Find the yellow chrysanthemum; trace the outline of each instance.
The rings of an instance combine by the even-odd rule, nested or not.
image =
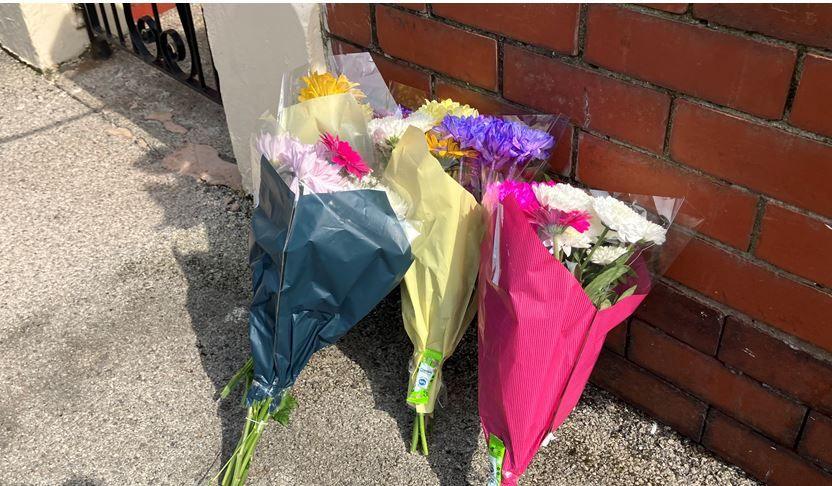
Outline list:
[[[337,94],[351,93],[359,100],[363,99],[365,96],[361,90],[357,89],[358,83],[351,82],[342,74],[337,78],[328,72],[321,73],[313,72],[307,76],[301,77],[307,87],[301,88],[298,100],[302,102],[319,97]]]
[[[458,143],[452,139],[440,139],[432,132],[430,131],[425,134],[429,150],[435,155],[442,158],[451,158],[474,157],[478,154],[476,151],[468,149],[461,149]]]
[[[450,99],[445,99],[441,101],[427,101],[415,112],[425,114],[431,117],[436,126],[447,116],[478,116],[480,112],[466,104],[462,104]]]

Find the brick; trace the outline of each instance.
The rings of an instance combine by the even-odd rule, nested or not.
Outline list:
[[[528,113],[528,111],[514,106],[500,99],[494,95],[483,94],[463,87],[440,80],[437,80],[435,87],[435,93],[438,98],[450,98],[456,101],[467,104],[478,109],[480,113],[495,115],[520,114]]]
[[[758,244],[755,251],[757,256],[779,267],[828,287],[832,287],[832,253],[821,250],[832,248],[832,225],[818,219],[769,203],[765,207]]]
[[[832,470],[832,419],[816,412],[812,411],[807,419],[803,435],[798,447],[799,453],[813,460],[823,467]]]
[[[584,60],[675,90],[767,118],[779,119],[782,115],[797,54],[793,49],[767,44],[743,37],[610,6],[592,5],[589,10]]]
[[[418,70],[395,61],[390,60],[378,54],[373,54],[374,61],[378,69],[385,81],[389,86],[393,83],[398,83],[428,93],[430,89],[430,75],[425,72]]]
[[[789,119],[790,124],[821,134],[832,137],[832,99],[829,89],[832,84],[832,58],[808,53],[804,61],[803,69]]]
[[[776,274],[758,264],[717,247],[695,237],[681,253],[667,272],[667,276],[713,299],[736,309],[758,320],[763,321],[826,350],[832,351],[832,326],[827,325],[832,314],[832,298],[822,291]]]
[[[496,89],[497,81],[497,45],[494,39],[452,27],[443,23],[384,6],[377,6],[376,11],[377,34],[380,46],[388,54],[443,73],[486,89]]]
[[[625,322],[616,326],[608,333],[604,344],[606,348],[622,356],[625,355],[628,330],[629,322]]]
[[[706,404],[672,386],[623,358],[608,351],[602,351],[591,377],[591,381],[638,407],[696,441],[699,439],[707,408]]]
[[[549,169],[556,174],[566,176],[570,175],[572,164],[572,155],[573,135],[574,127],[570,125],[566,128],[557,141],[556,147],[549,160]]]
[[[364,50],[346,42],[344,42],[335,38],[330,38],[330,46],[333,54],[335,55],[356,53],[360,52],[364,52]]]
[[[423,12],[427,11],[425,3],[396,3],[395,5],[411,10],[419,12]]]
[[[342,3],[334,4],[330,3],[326,5],[326,16],[329,32],[342,38],[349,40],[366,47],[370,45],[372,41],[370,13],[370,6],[367,4],[348,4]]]
[[[702,441],[706,447],[739,466],[751,475],[769,485],[814,486],[831,483],[832,477],[785,448],[773,443],[732,419],[713,410],[709,415]]]
[[[821,361],[805,352],[793,348],[781,340],[747,323],[732,317],[727,317],[718,357],[728,365],[764,383],[781,390],[818,409],[832,414],[832,364]]]
[[[666,333],[704,353],[715,356],[718,347],[722,328],[722,314],[718,311],[707,306],[687,296],[665,284],[657,282],[636,312],[636,317],[660,329]]]
[[[520,3],[500,4],[457,4],[434,4],[433,13],[480,29],[496,33],[524,42],[568,54],[576,54],[579,17],[579,4],[524,4]]]
[[[742,250],[747,248],[756,215],[757,196],[752,194],[709,179],[691,171],[687,171],[659,159],[601,139],[588,134],[580,134],[577,175],[579,179],[592,187],[611,191],[664,196],[684,197],[686,202],[680,213],[688,216],[689,225],[704,219],[696,230]],[[679,218],[680,223],[685,224],[684,218]]]
[[[667,95],[654,90],[626,83],[589,70],[579,68],[508,44],[504,49],[504,97],[548,113],[562,113],[569,117],[573,123],[584,128],[591,128],[654,152],[662,152],[670,102]]]
[[[648,4],[638,4],[643,6],[671,13],[680,14],[686,12],[689,4],[685,3],[652,3]]]
[[[653,372],[760,431],[780,443],[791,446],[797,437],[806,409],[768,390],[749,378],[734,373],[717,360],[694,349],[635,319],[631,324],[628,357],[637,364]]]
[[[832,146],[800,137],[782,130],[753,122],[716,110],[682,100],[675,110],[670,143],[670,154],[673,159],[730,181],[770,195],[776,198],[827,216],[832,215],[832,193],[829,189],[828,178],[820,176],[827,173],[832,155]]]
[[[694,16],[716,23],[763,34],[798,43],[821,47],[832,48],[832,6],[817,4],[778,3],[774,4],[695,4],[693,11]]]

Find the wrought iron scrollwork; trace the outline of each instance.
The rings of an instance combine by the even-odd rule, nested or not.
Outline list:
[[[103,36],[112,41],[118,41],[123,47],[128,48],[146,62],[159,68],[204,94],[215,101],[220,102],[219,80],[212,62],[209,67],[213,73],[214,86],[210,86],[206,81],[193,15],[189,4],[176,3],[176,12],[178,16],[177,28],[163,28],[157,4],[151,4],[152,15],[144,15],[134,20],[133,5],[125,3],[120,5],[127,29],[127,40],[124,35],[116,4],[111,4],[113,19],[118,37],[114,37],[110,22],[103,4],[98,4],[100,11],[96,11],[95,4],[83,4],[82,8],[92,43],[94,33],[98,37]],[[191,65],[184,69],[181,63],[189,58]]]

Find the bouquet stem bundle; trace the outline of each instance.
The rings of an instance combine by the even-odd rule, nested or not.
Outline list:
[[[473,317],[475,284],[479,259],[479,243],[484,231],[484,215],[481,207],[470,193],[445,172],[441,164],[431,153],[424,133],[417,126],[408,126],[397,142],[386,167],[384,182],[404,197],[409,208],[409,216],[421,222],[426,235],[415,240],[412,249],[414,262],[404,277],[402,287],[402,315],[405,329],[414,346],[413,367],[409,382],[407,402],[416,412],[410,451],[429,454],[427,423],[434,410],[438,393],[442,385],[442,365],[454,352]]]
[[[682,199],[626,194],[618,198],[595,191],[591,193],[567,184],[537,183],[508,180],[487,185],[485,199],[490,222],[483,244],[479,284],[478,385],[480,418],[489,448],[494,483],[514,486],[547,436],[555,431],[575,407],[601,351],[606,334],[633,313],[649,292],[652,280],[661,272],[661,264],[670,260],[666,232],[681,207]],[[678,249],[685,244],[677,239],[671,244]]]
[[[223,486],[236,486],[244,484],[247,479],[250,466],[256,448],[270,418],[282,425],[287,425],[290,414],[297,406],[296,400],[286,391],[275,411],[271,412],[273,397],[253,402],[247,409],[246,418],[241,436],[235,448],[230,457],[214,479],[218,479],[221,474],[223,479],[218,483]],[[234,388],[243,380],[246,384],[243,396],[247,394],[253,380],[254,366],[254,360],[250,356],[245,364],[229,381],[221,391],[220,395],[221,399],[227,397]]]
[[[397,181],[377,165],[367,123],[373,112],[384,112],[390,96],[368,53],[335,57],[331,62],[334,72],[319,72],[307,65],[284,76],[277,113],[262,115],[263,127],[252,138],[252,181],[259,181],[251,223],[249,262],[251,268],[253,294],[249,316],[250,358],[221,392],[224,398],[236,385],[245,382],[247,415],[239,443],[221,472],[223,485],[239,485],[246,481],[253,454],[270,418],[285,425],[296,403],[288,392],[313,354],[340,339],[401,281],[413,260],[410,243],[418,236],[418,220],[412,219],[400,197],[379,180]],[[358,77],[351,81],[344,72],[348,69]],[[360,91],[358,78],[366,92]]]

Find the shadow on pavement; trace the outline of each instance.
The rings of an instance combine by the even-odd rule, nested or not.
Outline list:
[[[215,398],[219,399],[219,391],[246,360],[249,348],[247,319],[251,282],[247,263],[248,247],[247,234],[251,208],[250,200],[227,188],[201,184],[185,176],[175,175],[173,184],[148,185],[144,189],[164,212],[162,227],[177,229],[203,227],[205,238],[204,249],[182,251],[173,244],[171,250],[187,282],[186,307],[195,336],[203,370],[215,387]],[[165,156],[188,144],[204,144],[213,146],[222,158],[233,161],[230,141],[222,108],[133,58],[119,59],[130,54],[116,52],[111,60],[103,62],[87,60],[62,74],[72,83],[66,90],[90,108],[107,116],[111,113],[125,117],[144,133],[132,133],[134,143],[149,145],[146,157],[133,163],[136,169],[151,173],[169,172],[159,164]],[[242,428],[245,412],[240,405],[241,393],[239,389],[228,398],[217,403],[217,414],[221,423],[222,444],[213,464],[205,464],[206,471],[195,472],[199,483],[208,482],[233,451]],[[169,111],[176,123],[187,128],[185,133],[171,131],[152,117]],[[216,201],[209,208],[199,202]],[[83,481],[69,484],[88,484]]]
[[[363,369],[371,386],[376,409],[383,411],[395,419],[399,427],[403,450],[409,452],[414,413],[405,400],[408,377],[408,361],[414,349],[404,329],[401,316],[400,293],[398,287],[386,297],[374,310],[351,330],[337,345],[344,354]],[[468,331],[456,352],[445,365],[443,375],[450,398],[445,400],[446,407],[437,406],[429,437],[430,453],[427,460],[442,486],[456,486],[470,484],[466,478],[479,437],[479,425],[476,412],[477,406],[476,333],[473,326]]]
[[[186,306],[195,335],[203,370],[215,387],[215,398],[219,400],[219,392],[238,368],[245,362],[248,352],[247,322],[250,287],[250,278],[246,255],[247,241],[245,232],[235,233],[226,226],[223,218],[200,217],[200,208],[188,207],[178,195],[180,191],[202,190],[208,192],[217,192],[220,199],[227,189],[202,186],[178,175],[176,186],[164,186],[146,187],[147,192],[165,212],[165,225],[180,228],[201,225],[205,232],[208,247],[203,251],[184,252],[173,246],[173,254],[188,283],[187,289]],[[217,414],[221,421],[222,443],[220,455],[213,465],[219,467],[229,457],[237,442],[244,420],[244,409],[240,404],[243,391],[239,388],[226,399],[218,402]],[[242,201],[240,210],[244,215],[250,210],[248,201]],[[211,479],[212,473],[203,479]],[[189,212],[192,216],[184,217]]]

